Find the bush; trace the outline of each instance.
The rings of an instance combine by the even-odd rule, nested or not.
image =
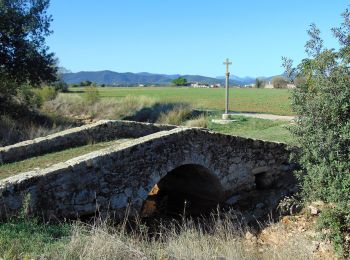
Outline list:
[[[96,103],[99,99],[99,92],[97,88],[98,87],[93,86],[91,87],[86,87],[85,90],[85,97],[84,95],[85,100],[88,104],[92,104]]]
[[[42,100],[44,102],[48,101],[53,100],[56,98],[57,94],[57,92],[55,88],[53,87],[46,86],[40,89],[35,90],[36,94],[39,95],[39,96]]]
[[[285,58],[284,63],[287,75],[291,75],[291,80],[299,78],[298,83],[292,93],[292,106],[298,116],[295,126],[290,128],[300,147],[299,153],[295,154],[303,170],[297,171],[297,176],[301,183],[302,193],[306,200],[321,200],[335,204],[335,208],[324,212],[320,219],[320,225],[330,228],[331,232],[330,236],[337,250],[349,256],[349,244],[350,192],[350,71],[349,66],[350,58],[350,43],[349,39],[350,31],[350,13],[348,9],[343,15],[345,19],[340,28],[332,29],[341,46],[339,50],[331,49],[324,49],[319,29],[313,24],[308,32],[311,38],[306,45],[306,50],[309,56],[302,61],[297,68],[292,68],[291,61]],[[346,235],[348,240],[343,240]]]
[[[325,238],[332,240],[335,251],[339,254],[346,257],[350,257],[350,208],[346,205],[338,205],[335,207],[327,208],[322,211],[318,220],[317,227],[319,231],[323,234]]]
[[[34,90],[31,86],[27,85],[21,85],[17,91],[17,95],[11,98],[26,106],[31,109],[36,108],[40,108],[42,105],[44,100],[43,99],[38,93],[38,90]]]
[[[68,92],[68,84],[61,80],[60,80],[56,82],[55,81],[52,85],[51,83],[52,87],[54,87],[55,90],[61,92]]]
[[[348,46],[344,46],[338,51],[334,50],[322,49],[322,41],[319,37],[319,31],[313,24],[309,32],[311,38],[307,45],[307,51],[312,57],[303,60],[297,70],[297,76],[306,79],[299,83],[292,93],[292,105],[295,112],[300,115],[296,121],[296,125],[291,129],[302,149],[298,157],[300,163],[304,171],[299,171],[298,176],[302,183],[304,196],[308,199],[324,200],[330,202],[350,202],[350,88],[349,53]]]

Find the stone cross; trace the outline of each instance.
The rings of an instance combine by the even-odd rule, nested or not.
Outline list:
[[[230,74],[229,69],[229,65],[233,64],[230,62],[228,58],[227,58],[225,62],[222,64],[226,65],[226,88],[225,105],[225,113],[223,115],[223,119],[228,119],[229,102],[229,76]]]

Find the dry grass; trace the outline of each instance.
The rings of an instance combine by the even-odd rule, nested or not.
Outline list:
[[[156,103],[156,99],[147,97],[138,97],[128,96],[122,99],[101,99],[94,102],[89,102],[81,96],[75,95],[60,94],[55,100],[47,102],[44,105],[43,110],[56,113],[56,114],[80,118],[90,118],[95,120],[104,119],[122,119],[123,117],[131,115],[145,107],[149,107]]]
[[[220,218],[216,216],[199,221],[181,219],[175,222],[152,222],[152,229],[140,221],[126,222],[116,225],[109,221],[99,221],[92,225],[79,222],[55,224],[42,223],[34,219],[21,219],[0,223],[0,259],[122,259],[258,259],[337,259],[329,245],[317,240],[317,235],[313,228],[315,223],[305,215],[299,216],[289,216],[276,223],[270,223],[257,234],[240,220],[234,212],[230,213],[220,213]]]
[[[50,126],[48,125],[41,125],[34,122],[27,122],[15,119],[8,116],[4,115],[0,117],[0,146],[4,146],[19,142],[25,140],[33,139],[39,137],[44,136],[64,130],[72,126],[68,123],[58,124],[59,125],[54,124]]]
[[[208,117],[204,115],[200,115],[200,116],[194,119],[190,120],[187,121],[185,125],[189,127],[197,127],[206,128],[208,127],[208,123],[209,121]]]
[[[45,103],[43,109],[48,112],[53,112],[60,115],[63,115],[82,119],[89,118],[93,120],[108,119],[118,119],[131,118],[131,120],[137,120],[162,123],[168,124],[179,125],[182,124],[191,117],[192,109],[191,105],[180,103],[175,103],[159,102],[154,98],[143,96],[127,96],[121,99],[101,99],[93,103],[87,102],[82,96],[74,95],[60,94],[56,99]]]
[[[75,225],[70,240],[65,246],[65,251],[56,252],[54,257],[68,259],[313,259],[313,254],[308,246],[309,242],[306,238],[300,235],[296,235],[291,239],[280,237],[279,239],[286,241],[283,246],[277,247],[265,245],[261,246],[253,239],[246,239],[247,228],[243,225],[238,225],[237,218],[227,215],[226,217],[212,221],[199,224],[189,220],[180,223],[176,223],[165,225],[160,224],[157,228],[155,237],[149,235],[147,226],[139,223],[132,231],[126,230],[125,225],[121,225],[112,227],[104,223],[102,224],[90,226],[84,225]]]
[[[162,113],[161,114],[158,120],[158,123],[176,125],[180,125],[182,124],[191,117],[192,111],[192,109],[190,105],[179,105],[168,112]]]

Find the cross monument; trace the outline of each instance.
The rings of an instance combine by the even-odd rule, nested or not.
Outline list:
[[[225,62],[222,64],[226,65],[226,87],[225,104],[225,112],[222,116],[222,119],[227,120],[229,117],[228,113],[229,107],[229,78],[230,74],[229,69],[229,65],[233,64],[230,62],[228,58],[227,58]]]

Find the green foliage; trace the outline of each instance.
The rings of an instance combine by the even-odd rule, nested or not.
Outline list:
[[[308,200],[319,199],[330,202],[350,202],[350,86],[349,56],[344,54],[349,50],[350,41],[342,45],[339,51],[332,49],[323,49],[323,43],[319,36],[319,31],[313,24],[308,32],[311,37],[306,46],[309,57],[303,60],[296,70],[296,76],[305,79],[300,82],[292,93],[292,105],[295,112],[299,115],[296,125],[291,129],[302,149],[298,157],[303,170],[298,172],[298,176],[301,181],[304,195]],[[344,33],[349,37],[350,28],[343,24]],[[345,22],[349,22],[349,13],[345,12]]]
[[[325,238],[332,240],[335,251],[339,254],[346,257],[350,257],[350,242],[348,237],[350,236],[350,210],[349,206],[345,205],[337,205],[336,207],[328,208],[324,209],[321,213],[318,220],[317,225],[318,230],[322,232]]]
[[[344,21],[339,28],[333,29],[334,35],[340,42],[340,50],[324,48],[319,29],[313,23],[308,31],[310,39],[305,46],[309,57],[304,59],[292,73],[287,73],[292,81],[298,81],[292,95],[292,105],[294,110],[299,116],[294,127],[290,128],[301,148],[300,153],[295,155],[303,169],[297,172],[297,176],[301,182],[302,192],[306,200],[321,200],[333,203],[335,206],[322,212],[319,221],[319,227],[329,229],[328,237],[332,240],[336,250],[347,258],[349,256],[350,204],[350,73],[349,68],[350,40],[350,13],[347,9],[343,14]],[[285,59],[283,64],[287,64],[286,71],[291,71],[291,60]]]
[[[80,86],[84,87],[87,86],[91,86],[93,83],[90,81],[87,80],[85,81],[80,82]]]
[[[90,87],[86,87],[85,92],[85,100],[88,104],[92,104],[96,103],[99,99],[99,90],[94,86],[88,86]]]
[[[37,91],[34,91],[32,87],[28,85],[24,84],[26,85],[19,86],[21,87],[17,89],[16,97],[15,97],[18,102],[28,107],[29,108],[33,109],[41,107],[43,103],[43,100],[41,96],[37,94]]]
[[[68,92],[68,84],[61,80],[57,81],[51,84],[51,86],[55,88],[56,91],[63,92]]]
[[[186,79],[182,77],[179,77],[177,78],[173,80],[172,79],[172,84],[176,86],[185,86],[187,85],[187,81]]]
[[[35,91],[36,93],[42,100],[44,102],[48,101],[53,100],[55,99],[58,93],[54,87],[44,86],[44,87]]]
[[[34,85],[38,85],[44,81],[54,81],[56,78],[56,72],[54,54],[48,52],[48,48],[45,44],[45,37],[51,33],[49,28],[52,18],[46,12],[49,5],[49,0],[39,0],[35,1],[27,0],[0,0],[0,46],[0,74],[8,80],[6,81],[17,83],[8,85],[8,87],[14,88],[28,82]]]

